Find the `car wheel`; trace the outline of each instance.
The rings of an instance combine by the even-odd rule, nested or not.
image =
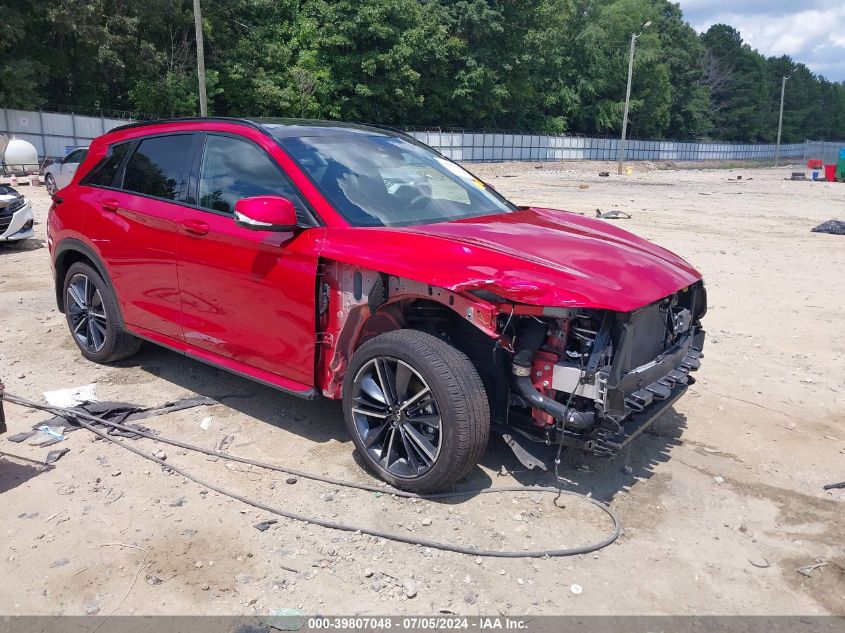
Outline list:
[[[58,190],[58,188],[53,175],[48,173],[45,177],[45,187],[49,195],[54,195]]]
[[[366,465],[380,477],[395,487],[420,493],[436,492],[447,488],[462,478],[475,466],[485,450],[490,431],[490,415],[487,396],[477,371],[467,356],[444,341],[424,332],[413,330],[396,330],[373,338],[360,347],[353,356],[346,374],[343,390],[343,406],[346,423],[356,447]]]
[[[74,263],[69,269],[66,275],[64,285],[65,311],[67,322],[73,338],[85,358],[98,363],[107,363],[128,358],[137,352],[141,345],[141,341],[124,330],[121,324],[115,298],[102,278],[91,266],[83,263]]]

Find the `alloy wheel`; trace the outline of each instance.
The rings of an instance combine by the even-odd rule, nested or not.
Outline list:
[[[396,358],[380,356],[369,360],[360,370],[355,378],[351,408],[355,429],[370,458],[391,474],[403,478],[417,478],[429,471],[437,461],[442,443],[442,420],[433,391],[419,373],[408,364]]]
[[[100,292],[85,274],[76,274],[71,279],[67,288],[67,299],[66,303],[73,335],[81,346],[93,353],[99,352],[105,346],[107,330],[107,318],[102,298]]]
[[[51,196],[56,193],[58,189],[54,177],[49,174],[45,178],[45,186],[47,193]]]

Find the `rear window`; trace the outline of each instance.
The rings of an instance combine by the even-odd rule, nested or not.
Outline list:
[[[119,145],[114,145],[109,148],[106,156],[94,167],[90,173],[84,180],[82,184],[96,186],[111,187],[120,166],[131,146],[131,143],[124,143]]]
[[[180,197],[187,159],[191,149],[191,134],[170,136],[155,137],[142,140],[127,164],[123,181],[123,189],[127,191],[175,201]]]

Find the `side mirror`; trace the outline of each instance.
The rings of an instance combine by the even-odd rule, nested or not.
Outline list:
[[[287,232],[295,230],[298,224],[295,209],[293,202],[281,196],[264,195],[251,197],[239,200],[235,203],[234,220],[238,225],[251,230],[262,231]]]

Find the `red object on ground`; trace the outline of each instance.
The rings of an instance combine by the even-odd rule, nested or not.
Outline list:
[[[824,165],[825,175],[825,180],[829,182],[836,182],[836,171],[837,165]]]
[[[819,159],[809,159],[807,165],[808,169],[820,169],[823,165],[823,160]]]

